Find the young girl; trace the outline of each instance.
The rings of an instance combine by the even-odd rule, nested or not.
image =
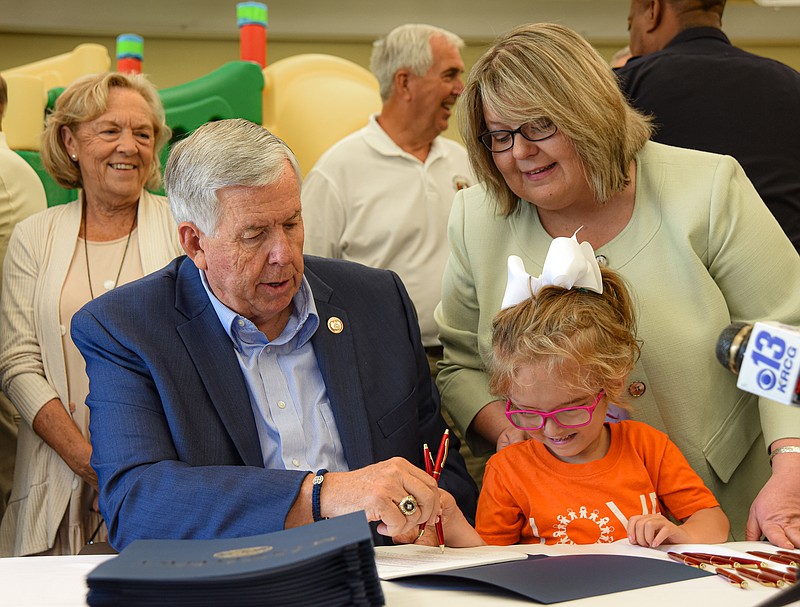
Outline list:
[[[599,268],[590,245],[573,238],[555,238],[539,279],[526,275],[520,258],[509,258],[509,282],[501,311],[493,321],[491,372],[491,390],[507,399],[506,414],[513,425],[527,432],[531,439],[505,447],[488,461],[478,505],[476,530],[487,544],[506,545],[519,543],[584,544],[612,542],[627,538],[631,543],[655,547],[665,543],[714,543],[727,541],[729,522],[716,500],[668,436],[644,423],[628,420],[609,424],[604,420],[610,403],[621,405],[625,381],[639,353],[632,300],[620,276],[609,270]],[[449,546],[479,543],[471,528],[444,507],[445,536]]]

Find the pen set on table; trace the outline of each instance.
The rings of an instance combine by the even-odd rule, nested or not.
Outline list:
[[[445,429],[437,454],[435,463],[427,443],[423,445],[424,457],[426,472],[438,483],[448,452],[449,446],[449,429]],[[435,523],[436,534],[439,546],[442,553],[444,552],[445,543],[441,519],[441,516]],[[421,538],[425,528],[425,522],[419,525],[419,534],[418,539]]]
[[[688,552],[681,553],[671,552],[666,553],[671,559],[692,566],[712,571],[723,577],[731,583],[743,588],[747,588],[749,580],[757,582],[762,585],[776,587],[781,587],[797,582],[797,571],[796,565],[800,560],[800,555],[779,550],[777,554],[755,551],[748,551],[749,554],[764,560],[712,554],[708,553]],[[778,563],[791,567],[786,571],[779,571],[769,567],[765,560]]]

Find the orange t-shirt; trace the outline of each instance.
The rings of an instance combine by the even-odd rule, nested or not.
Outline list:
[[[606,425],[611,429],[610,449],[603,458],[584,464],[565,463],[553,456],[542,443],[533,439],[504,448],[487,462],[477,510],[476,529],[489,545],[509,545],[519,543],[574,544],[608,543],[627,538],[627,523],[630,516],[661,512],[682,521],[701,509],[719,506],[718,502],[667,435],[642,422],[623,421]]]

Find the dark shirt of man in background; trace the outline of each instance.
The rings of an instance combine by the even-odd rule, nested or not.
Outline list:
[[[628,21],[632,59],[616,71],[622,88],[637,108],[655,117],[655,140],[667,144],[731,155],[740,162],[764,201],[795,246],[800,250],[800,155],[797,150],[800,139],[800,73],[777,61],[751,54],[733,46],[721,29],[725,0],[632,0]]]

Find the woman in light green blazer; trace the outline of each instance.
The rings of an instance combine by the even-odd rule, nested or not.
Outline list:
[[[448,229],[451,251],[443,282],[442,301],[435,313],[445,354],[437,380],[443,403],[475,452],[487,453],[527,437],[504,418],[503,395],[491,394],[484,368],[490,348],[492,319],[499,309],[505,286],[507,256],[519,254],[530,274],[538,275],[552,239],[580,230],[580,239],[591,243],[599,259],[627,279],[637,300],[642,355],[628,382],[634,417],[668,433],[719,500],[731,521],[734,539],[757,538],[763,534],[776,545],[800,545],[800,453],[782,449],[770,463],[769,451],[800,444],[800,410],[753,396],[736,389],[736,377],[715,361],[715,345],[720,332],[731,322],[773,319],[800,326],[800,258],[734,158],[650,143],[651,125],[625,102],[611,70],[593,48],[575,32],[554,24],[525,25],[500,37],[472,68],[459,108],[462,134],[474,171],[482,183],[456,194]]]

